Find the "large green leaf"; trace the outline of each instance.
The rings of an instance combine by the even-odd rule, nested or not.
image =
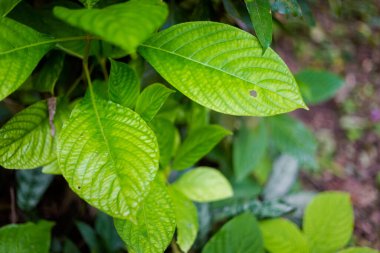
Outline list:
[[[203,127],[198,128],[189,133],[177,151],[172,167],[177,170],[182,170],[190,167],[198,161],[204,156],[212,150],[225,136],[230,134],[229,131],[217,125],[208,125]]]
[[[262,232],[263,236],[265,249],[269,252],[274,253],[306,253],[310,252],[309,246],[306,239],[297,226],[291,222],[282,218],[273,219],[267,220],[260,222],[260,228]]]
[[[52,43],[47,43],[52,38],[37,32],[30,28],[8,18],[0,17],[0,101],[16,90],[29,76],[45,53],[52,47]]]
[[[139,51],[148,62],[171,84],[188,97],[200,104],[219,112],[236,115],[267,116],[287,112],[299,108],[305,108],[296,82],[286,65],[273,50],[269,49],[263,54],[261,45],[255,37],[241,30],[225,24],[210,22],[191,22],[174,26],[153,36],[141,45]]]
[[[333,97],[341,86],[344,84],[344,80],[336,74],[327,71],[315,70],[304,70],[297,73],[295,77],[300,88],[301,93],[304,98],[306,103],[313,104],[321,103]]]
[[[135,111],[140,114],[143,119],[148,122],[152,120],[164,103],[170,94],[172,94],[174,91],[159,83],[156,83],[151,85],[144,89],[138,98]]]
[[[175,214],[173,209],[173,205],[166,186],[157,178],[153,183],[149,194],[144,201],[139,211],[136,223],[127,220],[115,219],[115,226],[118,233],[127,245],[129,252],[144,253],[163,253],[171,241],[175,230]]]
[[[269,0],[245,0],[246,5],[251,18],[251,20],[257,36],[264,50],[270,46],[272,39],[272,22],[271,5]]]
[[[43,174],[39,168],[34,170],[20,170],[16,172],[17,188],[17,206],[22,210],[26,211],[30,211],[37,206],[38,203],[49,186],[53,179],[52,175]]]
[[[47,101],[40,101],[18,113],[0,129],[0,163],[4,168],[15,169],[31,169],[49,164],[56,159],[56,136],[52,136],[52,126],[49,117],[48,106]],[[64,120],[68,117],[68,112],[66,107],[66,103],[62,102],[63,103],[58,102],[55,116],[53,121],[56,134],[59,132]]]
[[[63,128],[58,147],[58,159],[62,173],[68,182],[70,187],[82,198],[94,206],[112,216],[118,218],[131,219],[135,216],[141,202],[149,191],[150,184],[155,177],[158,167],[158,148],[156,138],[152,131],[138,114],[127,108],[117,104],[97,98],[91,102],[87,97],[75,107],[68,122]]]
[[[379,253],[379,251],[377,250],[365,247],[353,247],[337,252],[340,253]]]
[[[4,17],[22,0],[1,0],[0,3],[0,17]]]
[[[53,225],[52,222],[45,221],[41,221],[36,224],[30,222],[23,224],[13,224],[5,226],[0,229],[0,252],[9,253],[47,253],[49,252],[51,236],[50,231]]]
[[[57,17],[73,26],[80,28],[88,32],[101,37],[104,40],[119,46],[124,49],[127,53],[134,53],[139,44],[145,40],[163,24],[168,13],[166,4],[158,0],[132,0],[127,2],[119,4],[115,4],[102,9],[69,9],[62,7],[58,7],[54,8],[54,13]]]
[[[172,187],[170,187],[169,190],[170,195],[173,202],[174,209],[176,217],[177,231],[177,243],[183,252],[188,252],[193,244],[196,238],[199,229],[197,209],[193,202],[188,199],[188,198],[178,191]]]
[[[325,192],[316,196],[307,207],[304,216],[304,221],[303,226],[304,232],[308,239],[314,252],[318,252],[331,253],[345,246],[349,241],[353,232],[354,220],[353,210],[349,194],[341,192]]]
[[[111,66],[110,75],[108,83],[108,91],[110,100],[114,102],[133,109],[135,105],[140,92],[140,82],[135,72],[129,65],[124,63],[111,60]]]
[[[179,191],[191,200],[199,202],[207,202],[219,200],[231,197],[233,194],[232,188],[230,184],[226,178],[217,170],[212,168],[206,167],[198,167],[186,173],[179,178],[173,185],[174,188]]]
[[[287,115],[279,115],[281,116],[271,117],[266,119],[270,130],[271,136],[271,140],[273,144],[280,152],[289,154],[296,158],[300,163],[301,165],[305,165],[313,169],[317,168],[317,164],[315,158],[317,147],[317,142],[313,134],[302,122],[291,117]]]
[[[235,175],[237,180],[240,181],[245,178],[248,174],[252,172],[261,161],[264,157],[268,142],[267,139],[267,132],[264,124],[260,123],[256,128],[251,129],[245,124],[242,125],[237,133],[234,137],[233,148],[233,166]]]
[[[244,213],[236,217],[224,225],[210,240],[203,249],[202,253],[264,253],[263,246],[262,236],[260,231],[256,220],[253,215],[248,213]]]

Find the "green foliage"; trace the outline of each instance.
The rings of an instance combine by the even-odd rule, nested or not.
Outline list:
[[[305,210],[304,222],[303,226],[304,232],[310,243],[313,252],[334,252],[346,245],[349,241],[353,232],[354,218],[353,210],[349,195],[347,193],[333,192],[325,192],[327,193],[322,193],[315,197]]]
[[[377,253],[380,251],[369,248],[365,247],[353,247],[351,248],[346,249],[338,252],[341,253]]]
[[[206,245],[201,253],[228,253],[233,252],[256,253],[260,253],[264,252],[263,247],[262,236],[257,223],[256,219],[250,214],[246,213],[238,216],[233,219],[224,225],[211,239]]]
[[[23,224],[13,224],[5,226],[0,228],[0,252],[25,253],[35,252],[36,253],[48,253],[50,246],[50,231],[53,226],[52,222],[42,220],[35,224],[30,222]]]
[[[245,0],[246,5],[251,18],[252,23],[258,38],[264,50],[264,51],[270,46],[272,39],[272,21],[271,6],[269,0]]]
[[[1,17],[5,17],[21,0],[2,0],[0,3],[0,15]]]
[[[317,104],[325,101],[332,98],[338,90],[344,83],[344,80],[336,74],[327,71],[315,70],[304,70],[297,73],[295,77],[300,88],[301,93],[306,103],[311,104]]]
[[[207,167],[199,167],[194,169],[187,172],[178,179],[173,185],[174,188],[190,199],[194,201],[201,202],[207,202],[219,200],[227,198],[232,196],[233,194],[232,188],[226,178],[217,170]]]
[[[274,51],[269,48],[263,55],[261,46],[255,37],[236,28],[223,24],[211,22],[191,22],[174,26],[153,36],[142,44],[138,52],[172,85],[188,97],[198,103],[219,112],[236,115],[267,116],[287,112],[299,108],[305,108],[296,83],[288,68]]]
[[[98,99],[91,101],[84,99],[75,107],[60,136],[60,141],[58,147],[59,164],[63,174],[73,191],[97,208],[114,217],[133,219],[140,204],[148,192],[158,168],[158,148],[155,135],[139,115],[127,108],[111,102]]]

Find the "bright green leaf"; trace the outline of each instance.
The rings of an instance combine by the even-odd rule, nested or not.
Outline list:
[[[1,17],[5,17],[21,0],[1,0],[0,3],[0,15]]]
[[[267,251],[273,253],[306,253],[310,252],[309,246],[306,239],[297,226],[293,223],[285,219],[281,218],[271,219],[260,222],[260,228],[263,235],[264,242],[264,246]]]
[[[304,214],[303,229],[305,234],[309,241],[314,252],[322,252],[331,253],[344,247],[349,241],[353,232],[354,220],[353,208],[351,203],[349,194],[341,192],[324,192],[316,196],[307,207]]]
[[[270,138],[273,144],[280,152],[289,154],[294,157],[299,161],[301,165],[305,165],[314,169],[317,168],[317,164],[315,158],[317,147],[317,143],[316,139],[313,134],[302,122],[291,117],[287,115],[279,115],[281,116],[271,117],[266,119],[270,130],[271,136]]]
[[[317,70],[304,70],[297,73],[295,77],[300,88],[301,93],[304,98],[306,103],[311,104],[317,104],[325,101],[333,97],[339,89],[344,83],[344,80],[336,74],[327,71]]]
[[[177,232],[177,243],[183,252],[188,252],[193,244],[196,238],[199,229],[197,209],[193,202],[191,201],[180,192],[171,187],[169,189],[169,193],[173,202],[174,210],[176,216]]]
[[[187,172],[178,179],[173,185],[174,188],[183,194],[190,199],[194,201],[201,202],[207,202],[221,200],[233,196],[232,188],[230,184],[226,178],[217,170],[212,168],[206,167],[199,167]]]
[[[9,253],[47,253],[49,252],[51,236],[50,233],[53,223],[46,221],[40,221],[36,224],[30,222],[22,224],[13,224],[5,226],[0,228],[0,252]]]
[[[163,24],[168,13],[167,7],[164,2],[157,0],[132,0],[124,3],[111,5],[103,9],[69,9],[62,7],[54,7],[54,13],[57,17],[71,25],[82,29],[88,32],[101,37],[106,41],[121,47],[128,53],[134,53],[139,44],[145,40]]]
[[[260,231],[256,220],[253,215],[248,213],[244,213],[234,218],[224,225],[210,240],[206,245],[202,251],[202,253],[246,253],[264,253],[263,246],[262,236]]]
[[[133,219],[142,201],[149,191],[150,184],[156,175],[158,168],[158,146],[153,132],[138,114],[127,108],[109,101],[105,101],[101,99],[95,99],[91,102],[88,98],[83,100],[74,109],[69,120],[65,125],[59,138],[58,151],[58,160],[63,174],[72,190],[89,203],[99,209],[116,218]]]
[[[135,224],[127,220],[115,219],[114,222],[117,231],[126,244],[129,252],[144,253],[163,253],[171,241],[175,230],[175,214],[173,210],[173,205],[166,186],[157,178],[153,183],[150,192],[142,204],[138,214],[137,219]]]
[[[114,102],[133,109],[135,105],[140,92],[140,82],[134,70],[127,64],[120,62],[115,61],[110,59],[111,64],[111,68],[110,75],[108,83],[108,92],[110,100]]]
[[[17,206],[22,210],[26,211],[30,211],[36,207],[46,190],[49,186],[53,179],[53,176],[51,175],[42,174],[40,169],[33,170],[20,170],[16,172],[17,189],[16,194],[17,192]]]
[[[245,0],[246,5],[251,18],[251,20],[257,36],[264,50],[264,51],[270,46],[272,39],[272,22],[271,5],[269,0]]]
[[[182,170],[190,167],[198,161],[204,156],[212,150],[225,136],[230,134],[229,131],[217,125],[206,125],[208,126],[201,127],[197,129],[192,131],[185,139],[179,148],[176,154],[172,167],[177,170]]]
[[[176,129],[174,124],[168,120],[164,118],[160,117],[155,117],[150,123],[150,125],[156,136],[159,147],[160,160],[160,164],[162,168],[164,168],[168,165],[173,154],[174,149],[175,147],[176,133]]]
[[[366,247],[353,247],[337,252],[340,253],[379,253],[379,251],[377,250]]]
[[[194,102],[191,103],[191,108],[189,114],[187,118],[188,126],[188,131],[190,132],[198,128],[203,127],[209,124],[209,109]]]
[[[267,148],[268,141],[267,140],[267,132],[264,124],[260,123],[258,126],[253,129],[248,128],[246,124],[242,125],[237,133],[234,137],[233,146],[233,166],[235,175],[237,180],[240,181],[245,178],[248,174],[252,172],[261,161],[264,155]]]
[[[172,94],[174,91],[170,89],[159,83],[155,83],[145,88],[140,95],[137,100],[135,111],[140,114],[143,119],[148,122],[152,120],[164,103],[170,94]]]
[[[62,173],[59,167],[58,161],[56,160],[54,160],[54,161],[44,166],[43,165],[42,172],[46,174],[61,175]]]
[[[0,17],[0,100],[2,100],[17,89],[30,75],[40,60],[48,50],[52,47],[52,43],[48,43],[51,38],[35,31],[28,27],[10,19]]]
[[[305,108],[297,84],[287,66],[273,50],[269,49],[263,54],[261,45],[254,36],[239,29],[225,24],[210,22],[190,22],[173,26],[153,36],[141,45],[139,51],[146,60],[172,85],[191,99],[202,105],[219,112],[236,115],[267,116],[291,111],[300,108]]]
[[[30,169],[49,164],[56,159],[56,136],[52,136],[52,126],[49,117],[47,101],[40,101],[19,112],[0,129],[0,163],[3,167],[11,169]],[[54,128],[56,133],[59,132],[64,119],[68,117],[68,112],[64,102],[58,102],[56,113],[54,117]]]

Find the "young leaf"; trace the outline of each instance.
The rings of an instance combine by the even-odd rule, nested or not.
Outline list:
[[[140,95],[137,100],[135,111],[140,114],[143,119],[148,122],[152,120],[164,103],[170,94],[172,94],[174,91],[170,89],[159,83],[156,83],[151,85],[144,89]]]
[[[325,101],[333,97],[341,86],[344,84],[344,80],[336,74],[327,71],[315,70],[304,70],[297,73],[295,77],[300,88],[301,93],[304,98],[306,103],[311,104],[317,104]]]
[[[22,0],[1,0],[0,3],[0,17],[4,17]]]
[[[353,232],[354,220],[353,210],[349,194],[340,192],[324,192],[316,196],[307,207],[304,216],[303,230],[311,245],[311,248],[317,252],[333,252],[345,246],[349,241]]]
[[[30,222],[23,224],[13,224],[5,226],[0,229],[0,252],[25,253],[35,252],[36,253],[47,253],[49,252],[51,236],[50,233],[53,223],[51,222],[42,220],[35,224]]]
[[[264,253],[263,245],[262,236],[260,231],[256,220],[253,215],[248,213],[244,213],[234,218],[224,225],[210,240],[206,245],[202,251],[202,253],[229,253],[233,252],[256,253]]]
[[[263,55],[261,45],[255,37],[241,30],[225,24],[210,22],[190,22],[173,26],[151,37],[140,46],[139,51],[146,60],[172,85],[195,102],[219,112],[236,115],[267,116],[287,112],[299,108],[306,108],[301,98],[297,84],[286,65],[274,51],[269,48]]]
[[[302,122],[291,117],[287,115],[279,115],[281,116],[272,117],[265,119],[270,129],[271,137],[273,144],[277,149],[283,153],[286,153],[294,157],[299,161],[301,165],[305,165],[310,167],[314,169],[317,168],[317,164],[315,158],[316,151],[317,147],[317,142],[313,134]]]
[[[157,0],[133,0],[119,4],[115,4],[102,9],[69,9],[62,7],[54,7],[54,14],[60,19],[71,25],[82,29],[88,32],[101,37],[106,41],[121,47],[128,53],[134,53],[139,44],[145,40],[163,24],[168,13],[167,7],[164,2]]]
[[[8,18],[0,17],[0,100],[2,100],[17,89],[29,76],[45,53],[51,48],[53,44],[47,42],[52,39],[47,36],[37,32],[30,28]]]
[[[165,168],[169,163],[173,153],[175,145],[176,135],[176,129],[174,124],[168,120],[164,118],[160,117],[155,117],[150,123],[150,125],[156,136],[159,147],[160,160],[160,164],[162,168]]]
[[[188,252],[193,244],[196,238],[199,229],[197,209],[193,202],[191,201],[181,193],[172,187],[169,188],[169,193],[173,202],[174,210],[176,216],[177,232],[177,243],[183,252]]]
[[[153,132],[138,114],[127,108],[109,101],[98,99],[91,101],[85,99],[74,108],[69,120],[65,125],[59,138],[58,151],[58,160],[63,174],[72,190],[92,205],[112,216],[117,218],[132,219],[136,213],[139,205],[148,193],[150,185],[158,170],[158,146]]]
[[[134,70],[127,64],[120,62],[115,61],[110,59],[111,64],[111,68],[110,73],[108,84],[108,92],[110,100],[114,102],[133,109],[135,105],[140,92],[140,82]]]
[[[309,246],[306,239],[297,226],[293,223],[285,219],[281,218],[267,220],[260,222],[260,228],[263,235],[265,249],[270,252],[281,253],[306,253],[310,252]]]
[[[193,131],[186,137],[184,141],[179,148],[176,154],[172,167],[177,170],[182,170],[190,167],[198,161],[205,155],[211,151],[225,136],[230,134],[229,131],[217,125],[208,125],[197,129]]]
[[[201,202],[207,202],[221,200],[233,196],[232,188],[230,184],[226,178],[217,170],[212,168],[206,167],[198,167],[186,173],[179,178],[173,185],[174,188],[183,194],[190,199],[194,201]]]
[[[269,0],[245,0],[246,5],[251,18],[251,20],[257,36],[264,50],[264,51],[270,46],[272,39],[272,21],[271,6]]]
[[[167,187],[157,178],[156,178],[152,185],[150,192],[142,204],[137,217],[136,223],[127,220],[115,219],[114,222],[117,231],[127,245],[128,251],[140,253],[163,253],[171,241],[175,230],[175,215],[173,209],[173,205],[169,195]]]
[[[36,207],[46,190],[49,186],[53,179],[53,176],[51,175],[42,174],[40,169],[33,170],[20,170],[16,172],[17,188],[17,206],[22,210],[26,211],[30,211]]]
[[[377,250],[366,247],[353,247],[337,252],[340,253],[379,253],[379,251]]]
[[[50,163],[56,159],[56,139],[58,138],[52,136],[52,126],[49,121],[48,105],[46,101],[39,101],[18,113],[0,129],[0,163],[4,168],[15,169],[30,169],[42,166]],[[60,128],[63,123],[64,119],[68,117],[68,112],[64,102],[58,103],[54,120],[54,127],[56,128],[56,132],[59,132]]]
[[[245,124],[242,125],[237,133],[234,137],[233,146],[233,166],[235,175],[237,180],[240,181],[244,179],[247,175],[253,171],[263,158],[264,155],[267,148],[267,132],[264,124],[260,123],[257,127],[253,129],[249,129]]]

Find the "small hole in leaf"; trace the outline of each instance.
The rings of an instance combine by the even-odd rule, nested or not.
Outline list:
[[[255,98],[257,97],[257,92],[255,90],[251,90],[250,93],[251,96]]]

